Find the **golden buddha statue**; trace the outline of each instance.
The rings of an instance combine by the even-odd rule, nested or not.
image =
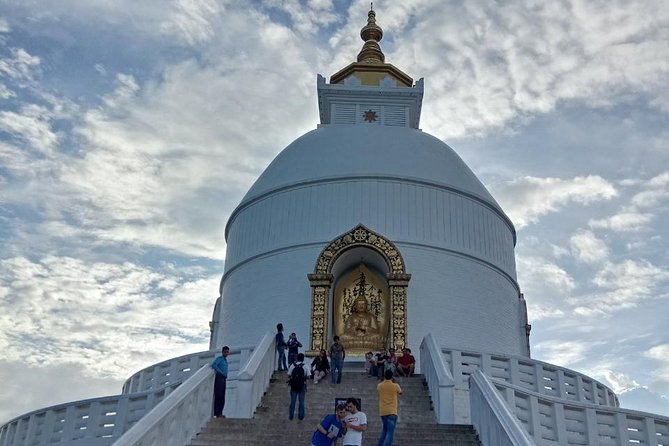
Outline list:
[[[336,293],[338,297],[335,302],[335,331],[349,354],[354,356],[363,355],[368,351],[375,351],[385,344],[388,333],[388,288],[374,271],[369,270],[364,264],[360,264],[356,269],[346,274],[337,285]]]
[[[383,339],[376,316],[369,312],[367,299],[363,296],[360,296],[354,301],[351,313],[344,323],[344,331],[340,337],[343,345],[349,350],[366,349],[364,348],[376,350],[379,346],[383,344]]]

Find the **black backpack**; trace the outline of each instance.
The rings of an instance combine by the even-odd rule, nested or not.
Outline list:
[[[301,392],[304,386],[306,379],[304,368],[302,363],[294,363],[294,367],[288,382],[292,391],[297,392]]]

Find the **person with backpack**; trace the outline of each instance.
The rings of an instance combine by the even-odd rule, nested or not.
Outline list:
[[[290,387],[290,395],[289,420],[293,420],[294,416],[296,399],[299,404],[298,415],[298,419],[301,420],[305,418],[305,403],[304,401],[307,388],[306,381],[311,375],[309,367],[304,364],[304,354],[300,352],[297,356],[297,361],[290,366],[288,370],[288,374],[289,378],[288,383]]]
[[[292,332],[289,336],[287,343],[288,353],[288,363],[289,365],[293,364],[296,360],[299,350],[302,346],[301,342],[297,340],[296,333]]]
[[[286,355],[285,350],[287,346],[283,333],[283,327],[282,323],[278,323],[276,327],[277,328],[277,332],[275,336],[275,342],[276,348],[278,355],[278,371],[284,371],[288,369],[286,361]]]

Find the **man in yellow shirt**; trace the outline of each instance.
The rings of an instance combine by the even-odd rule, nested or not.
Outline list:
[[[379,412],[382,419],[382,431],[377,446],[391,446],[393,443],[394,431],[396,426],[398,414],[398,398],[402,391],[399,385],[393,381],[393,372],[390,370],[386,370],[384,376],[385,380],[377,385],[377,390],[379,397]]]

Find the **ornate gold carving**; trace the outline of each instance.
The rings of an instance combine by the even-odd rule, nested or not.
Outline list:
[[[407,291],[406,286],[392,286],[392,322],[391,320],[392,338],[391,343],[398,349],[400,350],[404,348],[406,344],[406,299]]]
[[[316,262],[314,273],[308,275],[312,289],[312,314],[310,350],[306,354],[311,355],[317,354],[321,348],[325,348],[328,340],[330,319],[329,315],[330,303],[330,292],[334,278],[331,273],[334,264],[343,252],[354,247],[366,247],[380,253],[385,259],[390,270],[387,276],[387,282],[375,286],[381,290],[381,313],[375,314],[374,302],[367,296],[365,305],[367,309],[362,309],[362,300],[360,304],[360,312],[365,314],[350,321],[347,328],[346,323],[351,316],[353,304],[359,296],[346,298],[336,294],[333,303],[335,320],[334,332],[340,336],[344,345],[348,342],[352,348],[346,349],[353,353],[364,353],[364,351],[376,349],[388,342],[400,350],[407,344],[407,285],[412,275],[406,273],[403,259],[399,251],[391,242],[361,225],[359,225],[335,239],[324,248]],[[375,325],[369,315],[376,318],[376,332],[358,338],[366,338],[367,343],[353,337],[353,333],[359,333],[361,329],[368,330]]]
[[[382,237],[370,231],[362,225],[358,226],[332,242],[322,251],[317,262],[315,270],[315,274],[328,274],[331,270],[333,263],[344,250],[354,244],[358,246],[366,246],[374,249],[384,255],[389,263],[391,270],[391,274],[405,274],[405,267],[402,257],[399,252],[393,244]]]
[[[328,327],[328,300],[330,285],[332,280],[331,275],[309,275],[312,286],[312,302],[310,348],[307,352],[308,356],[316,353],[325,346]]]
[[[342,343],[350,354],[363,354],[370,350],[375,350],[386,344],[390,307],[388,287],[382,277],[361,263],[357,268],[338,280],[337,286],[335,290],[334,311],[334,325],[335,331],[340,337]]]

